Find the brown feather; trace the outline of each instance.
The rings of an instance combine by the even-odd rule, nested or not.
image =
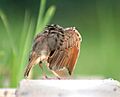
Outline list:
[[[64,36],[66,37],[64,37],[62,45],[60,45],[60,49],[59,50],[55,50],[55,51],[52,56],[52,57],[47,58],[49,59],[48,64],[49,62],[49,66],[52,70],[56,71],[59,71],[63,69],[65,66],[68,70],[70,75],[71,75],[74,69],[76,62],[76,61],[78,57],[80,46],[79,47],[81,38],[79,35],[79,32],[75,32],[77,31],[73,28],[67,28],[64,33]]]
[[[71,55],[69,56],[71,56],[69,60],[69,62],[67,66],[70,76],[71,75],[73,70],[74,70],[75,64],[76,66],[76,62],[78,55],[78,49],[75,47],[73,47],[71,51]]]

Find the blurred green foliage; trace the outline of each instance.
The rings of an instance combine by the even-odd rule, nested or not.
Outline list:
[[[120,80],[120,50],[120,37],[119,39],[120,33],[120,0],[64,0],[47,0],[46,7],[47,8],[49,8],[49,6],[54,4],[57,8],[57,10],[53,19],[51,23],[59,24],[60,25],[64,27],[66,27],[75,26],[81,33],[83,40],[81,46],[81,51],[80,56],[77,63],[74,74],[77,76],[102,76],[108,78],[113,78],[119,80]],[[7,20],[3,21],[4,20],[0,19],[0,71],[0,83],[6,79],[11,79],[13,80],[9,81],[14,83],[17,77],[17,80],[22,78],[22,75],[24,71],[24,66],[26,65],[27,61],[27,57],[29,52],[31,48],[31,45],[34,35],[39,32],[43,29],[45,24],[47,24],[50,16],[53,16],[51,15],[49,16],[52,12],[45,9],[45,6],[39,6],[43,8],[39,8],[45,12],[47,13],[44,16],[42,11],[40,11],[39,19],[38,20],[39,4],[39,0],[1,0],[0,3],[0,7],[4,13]],[[35,75],[36,76],[40,76],[40,69],[36,65],[34,69]],[[19,53],[17,56],[15,52]],[[14,41],[14,44],[12,44],[12,41]],[[8,19],[10,21],[7,23]],[[28,33],[33,33],[29,35]],[[18,81],[14,84],[16,85]],[[43,18],[47,18],[48,19],[43,19]],[[40,23],[38,22],[41,21]],[[26,38],[29,37],[31,38]],[[28,39],[27,41],[25,40]],[[13,66],[15,65],[16,67]],[[19,70],[17,69],[20,68]]]
[[[22,19],[17,21],[17,20],[12,22],[14,23],[12,25],[9,19],[9,15],[6,14],[4,10],[0,9],[0,12],[1,26],[5,27],[4,28],[1,34],[3,34],[3,38],[4,37],[1,43],[2,44],[0,50],[0,55],[3,60],[1,60],[0,66],[1,70],[0,71],[0,75],[1,79],[0,80],[2,84],[5,80],[9,81],[4,83],[11,85],[10,86],[10,87],[14,87],[17,86],[18,82],[23,78],[24,68],[26,63],[27,65],[28,55],[30,51],[31,45],[31,44],[35,35],[40,32],[41,32],[44,27],[48,24],[53,16],[55,11],[55,7],[53,6],[50,7],[45,11],[46,0],[41,0],[39,7],[40,5],[40,7],[38,11],[38,15],[37,13],[36,16],[26,8],[24,10],[23,14],[18,14],[22,16]],[[18,15],[14,15],[15,18],[16,16],[18,20],[19,18],[19,16]],[[10,19],[14,20],[13,18]],[[17,23],[18,21],[18,25]],[[1,37],[2,39],[2,36]]]

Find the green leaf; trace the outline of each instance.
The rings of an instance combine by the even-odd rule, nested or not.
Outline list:
[[[11,34],[9,23],[7,17],[1,9],[0,10],[0,17],[5,27],[8,37],[8,43],[9,41],[14,52],[16,52],[16,47],[14,43],[13,38]]]
[[[36,29],[35,33],[36,31],[36,33],[40,31],[40,29],[42,22],[45,9],[46,0],[41,0],[40,5],[40,7],[37,21]]]

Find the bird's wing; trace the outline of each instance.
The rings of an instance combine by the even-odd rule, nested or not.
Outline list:
[[[74,28],[68,28],[66,29],[65,30],[64,35],[64,39],[62,39],[62,42],[59,49],[57,49],[53,52],[52,53],[50,57],[48,59],[49,67],[50,69],[55,71],[64,69],[64,67],[68,69],[70,76],[74,68],[79,52],[80,46],[81,37],[78,31]]]

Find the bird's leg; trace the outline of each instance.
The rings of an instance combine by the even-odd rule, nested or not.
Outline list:
[[[61,69],[63,70],[51,70],[53,74],[57,76],[57,79],[62,79],[63,80],[67,79],[69,75],[68,74],[67,72],[69,71],[65,68]]]
[[[51,71],[57,78],[58,79],[60,80],[61,78],[55,71],[51,70]]]
[[[48,78],[45,72],[44,71],[44,70],[42,66],[42,62],[40,60],[39,65],[40,69],[41,68],[43,75],[43,79],[48,79]]]
[[[50,70],[57,78],[58,79],[60,80],[62,78],[55,72],[56,71]],[[49,62],[46,66],[49,68]]]

